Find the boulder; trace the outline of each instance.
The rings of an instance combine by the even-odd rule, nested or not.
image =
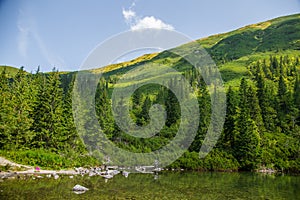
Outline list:
[[[88,191],[89,189],[83,186],[77,184],[78,185],[76,185],[73,187],[73,191]]]

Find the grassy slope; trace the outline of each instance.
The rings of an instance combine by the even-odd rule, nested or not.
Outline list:
[[[248,71],[247,66],[253,62],[264,58],[268,58],[271,55],[300,55],[300,14],[297,14],[278,18],[268,21],[250,25],[244,27],[227,33],[218,34],[197,40],[196,42],[185,44],[176,48],[176,51],[179,51],[186,55],[198,49],[205,48],[211,56],[218,66],[222,75],[223,79],[227,86],[230,85],[237,86],[242,76],[248,76]],[[130,61],[110,65],[103,68],[93,69],[92,73],[104,73],[105,76],[118,75],[123,74],[132,69],[144,64],[155,63],[163,65],[172,66],[179,71],[184,71],[188,66],[184,59],[167,51],[159,53],[147,54]],[[8,73],[12,76],[16,74],[19,69],[8,66],[0,66],[0,72],[5,68]],[[69,72],[59,72],[62,74],[69,74]]]
[[[4,70],[6,70],[6,72],[9,76],[13,76],[17,73],[19,69],[14,67],[8,66],[1,66],[0,64],[0,73]]]
[[[189,43],[176,48],[186,54],[187,54],[198,48],[203,47],[210,53],[220,69],[223,79],[227,85],[238,86],[242,76],[247,76],[249,73],[247,66],[252,63],[275,54],[278,56],[283,55],[300,55],[300,14],[275,19],[270,21],[248,26],[228,33],[220,34],[197,40],[197,43]],[[120,75],[127,72],[129,70],[146,63],[156,63],[171,66],[180,71],[184,71],[187,67],[185,60],[167,51],[159,53],[145,55],[131,61],[117,64],[110,65],[106,67],[93,70],[94,73],[104,72],[107,76],[114,75]],[[18,70],[17,68],[6,66],[0,66],[0,73],[5,67],[10,76],[12,76],[16,74]],[[65,75],[63,80],[68,83],[72,77],[68,77],[71,73],[65,72],[60,73]],[[172,75],[170,74],[162,74],[160,75],[152,78],[162,78]],[[117,85],[116,87],[126,86],[126,82],[122,85]],[[56,155],[50,155],[49,158],[51,158]],[[27,151],[23,153],[26,155]],[[33,155],[38,155],[38,151],[37,153]]]
[[[300,14],[277,18],[269,21],[251,25],[226,33],[215,35],[205,38],[199,40],[195,43],[189,43],[176,48],[176,49],[184,54],[188,54],[194,51],[198,48],[205,48],[217,64],[221,72],[223,79],[227,86],[230,85],[237,86],[242,76],[248,76],[248,71],[247,66],[252,63],[264,58],[267,58],[271,55],[300,55]],[[109,75],[119,75],[125,73],[129,70],[145,63],[156,63],[164,65],[172,66],[179,71],[183,71],[186,67],[185,63],[181,58],[166,51],[160,53],[144,55],[134,60],[127,62],[108,66],[100,69],[94,70],[94,72],[103,72]]]
[[[150,60],[158,54],[159,53],[154,53],[152,54],[146,54],[130,61],[114,64],[109,65],[103,68],[93,69],[92,72],[97,73],[108,73],[114,71],[122,71],[122,69],[132,66],[133,66],[144,63]]]

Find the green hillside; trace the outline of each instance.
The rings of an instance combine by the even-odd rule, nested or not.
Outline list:
[[[267,58],[271,55],[298,55],[300,48],[300,14],[277,18],[266,22],[250,25],[228,33],[219,34],[197,40],[197,43],[202,47],[206,49],[218,66],[226,83],[237,85],[242,75],[247,77],[248,73],[247,66],[252,63],[260,59]],[[169,66],[178,66],[179,71],[185,70],[180,67],[180,58],[171,54],[167,51],[164,52],[145,57],[143,56],[129,62],[119,64],[114,67],[109,66],[98,70],[96,69],[93,71],[103,71],[109,75],[122,74],[133,68],[146,63],[152,63],[152,62],[160,64],[168,63]],[[176,48],[185,54],[192,53],[190,49],[197,50],[197,44],[191,43]]]
[[[118,68],[104,68],[105,79],[100,84],[100,91],[109,96],[115,88],[126,88],[132,85],[152,80],[166,80],[177,73],[165,73],[165,68],[170,66],[180,73],[194,85],[202,85],[203,81],[199,75],[185,59],[171,52],[180,52],[184,55],[189,55],[204,47],[211,56],[219,68],[227,90],[227,114],[223,134],[218,146],[204,161],[193,162],[200,145],[207,130],[208,118],[200,121],[200,125],[206,127],[199,130],[195,140],[190,148],[188,153],[171,166],[176,167],[184,167],[189,166],[193,169],[197,168],[225,170],[229,168],[249,170],[266,167],[279,169],[280,167],[292,169],[296,169],[300,161],[300,153],[299,104],[300,42],[300,14],[278,18],[257,24],[247,26],[231,32],[213,36],[180,46],[172,50],[154,54],[152,58],[145,60],[141,57],[129,62],[135,63],[127,66],[120,64]],[[145,109],[156,103],[162,104],[166,102],[166,109],[172,98],[165,89],[150,84],[137,90],[131,101],[132,107],[131,116],[136,124],[144,126],[148,124],[150,119]],[[146,152],[157,149],[159,145],[163,146],[173,135],[179,122],[174,118],[168,121],[169,125],[162,132],[167,135],[149,139],[146,143],[140,143],[122,133],[116,135],[112,132],[108,133],[118,146],[134,152]],[[210,110],[208,97],[204,95],[206,90],[200,87],[195,89],[201,106],[206,105],[205,111],[201,109],[201,116],[209,116]],[[136,69],[136,75],[140,76],[139,69],[145,70],[145,77],[132,79],[119,83],[118,79],[129,70]],[[109,115],[101,110],[98,114],[100,123],[104,126],[111,123],[105,118]],[[271,144],[275,142],[279,146],[288,141],[292,143],[290,150],[281,150]],[[155,69],[154,76],[149,75],[154,63],[161,67]],[[173,110],[170,115],[178,115],[174,101],[172,105]],[[99,107],[107,101],[100,100]],[[285,158],[278,158],[277,153]],[[292,158],[297,161],[287,161]],[[220,160],[214,164],[214,159]],[[120,137],[124,142],[119,143]],[[126,104],[120,100],[119,104]]]
[[[92,151],[97,151],[108,143],[99,138],[99,133],[103,132],[108,140],[118,147],[132,153],[149,153],[162,148],[175,138],[182,125],[187,125],[184,130],[190,130],[191,120],[183,116],[182,112],[191,113],[198,110],[199,116],[194,115],[197,127],[194,139],[186,152],[169,167],[196,170],[253,170],[269,168],[282,171],[293,172],[300,172],[300,25],[300,14],[283,17],[252,25],[227,33],[219,34],[158,53],[144,55],[136,59],[130,61],[92,70],[92,72],[105,74],[94,88],[90,78],[77,72],[63,73],[58,72],[29,74],[20,70],[17,76],[9,75],[9,71],[17,72],[13,67],[0,74],[0,154],[22,163],[51,168],[63,168],[86,165],[96,165],[100,162],[89,156]],[[204,158],[199,158],[199,151],[212,121],[212,102],[219,98],[216,84],[208,85],[200,73],[204,73],[212,77],[217,75],[216,70],[206,66],[200,71],[191,66],[186,58],[200,51],[203,46],[216,63],[226,87],[226,111],[225,122],[216,147]],[[151,113],[151,107],[156,104],[162,105],[157,109],[165,110],[165,123],[151,137],[141,138],[135,137],[122,130],[119,125],[128,122],[129,117],[135,126],[146,127],[153,122],[162,122],[162,118]],[[125,166],[131,164],[127,154],[121,154],[121,159],[112,164]],[[163,82],[164,86],[157,84],[148,84],[138,88],[137,86],[150,80]],[[112,95],[119,89],[124,92],[113,101]],[[115,152],[111,151],[95,155],[102,158]],[[178,89],[179,98],[167,87],[173,87]],[[137,90],[126,99],[130,86]],[[148,128],[146,131],[138,131],[134,134],[147,134],[153,130]],[[185,88],[193,87],[193,94],[187,93]],[[217,117],[213,123],[222,123],[222,119]],[[98,130],[94,122],[100,123],[102,131]],[[122,81],[122,75],[130,71],[126,79]],[[92,144],[88,153],[84,144]],[[90,109],[91,102],[95,102],[95,109]],[[82,103],[72,97],[84,98]],[[82,140],[75,130],[81,130]],[[193,107],[191,96],[198,105]],[[181,57],[173,52],[179,52],[186,57]],[[82,82],[75,81],[76,74]],[[75,127],[74,116],[76,116],[76,125],[81,127]],[[118,124],[116,117],[120,117],[120,124]],[[190,87],[183,84],[186,80]],[[223,108],[220,103],[216,108]],[[118,115],[112,115],[114,110]],[[181,105],[186,105],[183,110]]]
[[[4,69],[8,75],[9,76],[13,76],[17,73],[19,69],[14,67],[2,65],[0,65],[0,74]]]

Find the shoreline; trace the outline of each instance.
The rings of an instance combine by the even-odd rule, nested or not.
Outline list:
[[[48,170],[44,169],[36,170],[34,167],[26,165],[19,164],[11,161],[3,157],[0,157],[0,166],[4,167],[5,166],[9,166],[9,169],[5,171],[0,171],[0,178],[18,177],[20,175],[54,175],[52,176],[59,175],[67,175],[71,176],[78,175],[89,175],[90,172],[96,175],[94,171],[93,173],[93,169],[96,169],[96,168],[89,167],[91,168],[85,168],[81,167],[73,169]],[[206,170],[198,170],[176,169],[170,169],[166,168],[168,169],[162,169],[161,172],[180,172],[184,171],[207,172],[230,172],[228,173],[237,172],[242,172],[244,171],[234,170],[212,170],[214,171]],[[284,173],[284,172],[272,169],[264,168],[261,169],[257,169],[250,172],[265,174],[273,174]],[[103,173],[103,168],[101,167],[97,167],[97,171]],[[86,173],[82,173],[82,171],[87,171]],[[25,170],[20,170],[20,169],[24,169]],[[100,168],[102,168],[101,172]]]
[[[63,175],[74,175],[78,174],[75,170],[71,169],[53,170],[42,170],[44,169],[38,170],[34,170],[36,169],[32,166],[24,165],[16,163],[7,159],[3,157],[0,157],[0,166],[4,167],[7,166],[8,168],[8,170],[2,171],[0,171],[0,178],[2,178],[8,176],[29,175],[29,174],[46,175],[52,174]]]

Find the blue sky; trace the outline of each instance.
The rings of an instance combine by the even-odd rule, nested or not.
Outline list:
[[[195,40],[210,35],[229,31],[246,25],[263,21],[285,15],[300,13],[300,0],[294,0],[184,0],[78,0],[0,0],[0,45],[0,65],[8,65],[17,67],[24,66],[27,71],[34,71],[39,65],[42,71],[50,71],[54,66],[61,71],[68,70],[77,70],[89,53],[100,43],[112,36],[125,31],[148,27],[163,28],[179,31]]]

